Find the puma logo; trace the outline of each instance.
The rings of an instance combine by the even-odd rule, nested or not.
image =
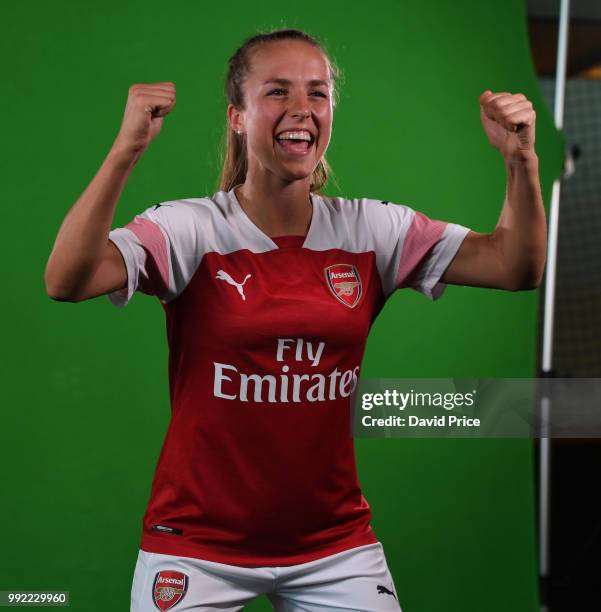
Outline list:
[[[396,597],[393,592],[384,586],[382,585],[377,585],[377,589],[379,594],[385,593],[391,595],[396,599]]]
[[[222,270],[219,270],[215,278],[226,281],[229,284],[236,287],[238,292],[244,301],[246,299],[244,294],[243,287],[245,283],[251,276],[251,274],[247,274],[243,281],[241,283],[237,283],[228,273]]]

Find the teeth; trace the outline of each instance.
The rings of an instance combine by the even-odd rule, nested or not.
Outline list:
[[[307,131],[288,131],[280,134],[275,138],[279,140],[286,139],[302,140],[311,141],[311,134]]]

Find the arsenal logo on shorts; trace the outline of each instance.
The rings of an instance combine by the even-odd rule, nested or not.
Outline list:
[[[362,294],[362,285],[360,276],[355,266],[348,264],[335,264],[324,269],[328,286],[330,290],[337,299],[348,307],[353,308],[358,304]]]
[[[154,604],[159,610],[165,611],[169,610],[182,600],[187,591],[188,585],[188,576],[176,570],[164,570],[159,572],[155,575],[152,592]]]

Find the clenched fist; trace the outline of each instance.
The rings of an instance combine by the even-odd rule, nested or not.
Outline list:
[[[160,131],[164,117],[174,108],[176,97],[175,84],[171,82],[161,82],[150,84],[135,84],[130,87],[121,128],[115,141],[115,146],[140,154],[144,151]]]
[[[503,92],[497,93],[487,90],[480,95],[480,117],[489,142],[494,147],[500,150],[505,158],[526,155],[534,153],[536,114],[530,101],[522,93],[514,94]]]

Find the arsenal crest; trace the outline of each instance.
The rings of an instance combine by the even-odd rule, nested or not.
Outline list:
[[[348,264],[335,264],[324,269],[328,286],[330,290],[337,299],[348,307],[353,308],[357,305],[360,300],[362,293],[362,285],[360,276],[355,266]]]
[[[158,572],[155,576],[153,586],[153,601],[156,607],[163,612],[169,610],[182,600],[187,591],[188,585],[188,576],[176,570],[165,570]]]

